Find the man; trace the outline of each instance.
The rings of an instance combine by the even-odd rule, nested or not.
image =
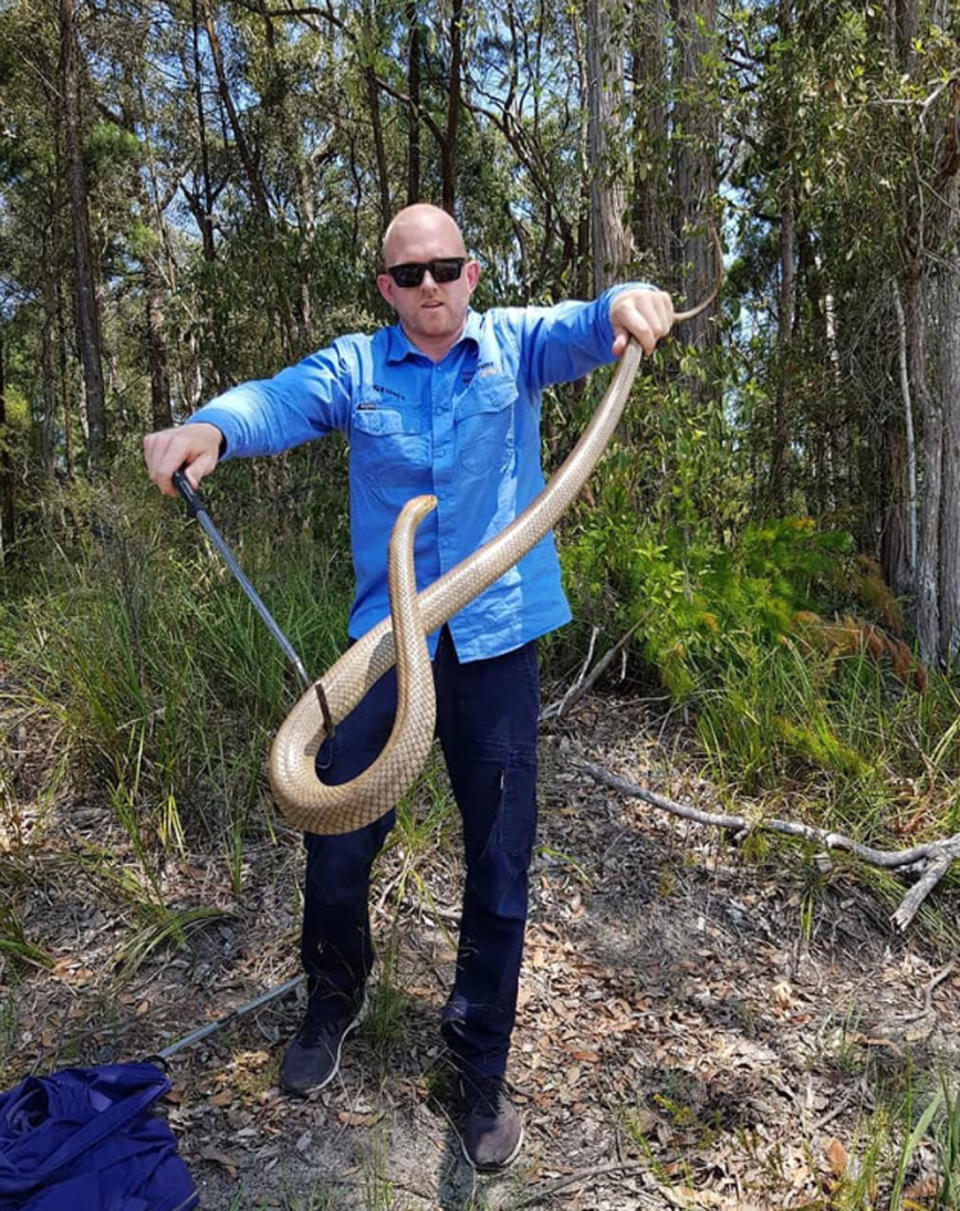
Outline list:
[[[369,336],[348,335],[273,378],[236,387],[199,410],[185,426],[147,436],[144,451],[151,477],[165,494],[175,495],[170,475],[183,464],[194,487],[225,457],[274,453],[340,428],[350,442],[351,534],[356,586],[348,633],[356,639],[387,614],[386,540],[400,507],[415,494],[433,493],[439,502],[415,535],[418,587],[431,583],[509,523],[543,487],[539,440],[540,391],[547,384],[575,379],[622,353],[632,335],[649,355],[674,321],[670,297],[645,285],[615,288],[592,303],[565,303],[552,308],[495,309],[481,316],[468,307],[480,271],[451,216],[436,207],[418,203],[399,212],[386,232],[378,288],[399,322]],[[504,1075],[514,1017],[527,907],[527,874],[536,827],[536,734],[539,694],[535,640],[570,619],[551,536],[429,639],[437,691],[437,731],[463,821],[467,873],[454,986],[440,1023],[460,1078],[464,1107],[461,1141],[467,1160],[479,1169],[499,1169],[517,1157],[523,1124],[504,1094]],[[371,865],[394,821],[391,815],[347,836],[308,836],[302,950],[309,999],[301,1030],[283,1058],[282,1084],[294,1094],[321,1088],[337,1074],[343,1040],[362,1018],[365,984],[373,963],[367,903]],[[378,682],[317,755],[318,776],[332,785],[350,780],[370,764],[390,735],[397,685],[393,670]]]

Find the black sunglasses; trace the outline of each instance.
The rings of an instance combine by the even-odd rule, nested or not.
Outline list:
[[[459,279],[466,260],[465,256],[436,258],[426,262],[410,262],[388,267],[386,271],[393,279],[397,286],[406,288],[420,286],[428,269],[434,281],[439,284],[445,284]]]

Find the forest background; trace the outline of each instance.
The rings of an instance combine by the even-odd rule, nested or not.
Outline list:
[[[227,385],[272,373],[348,330],[370,330],[388,319],[373,287],[383,227],[399,206],[423,198],[452,210],[483,270],[476,305],[548,303],[637,277],[658,282],[685,307],[703,298],[718,275],[713,231],[724,245],[725,279],[718,302],[648,360],[614,444],[558,535],[576,623],[541,646],[546,684],[567,687],[587,658],[617,650],[607,672],[685,722],[689,749],[732,802],[749,801],[881,844],[926,841],[960,829],[957,662],[960,630],[960,5],[950,0],[789,0],[722,5],[713,0],[502,0],[350,0],[311,5],[274,0],[66,1],[11,0],[0,10],[0,693],[12,723],[0,752],[0,802],[8,851],[25,852],[42,837],[46,812],[68,785],[109,804],[131,860],[129,901],[165,944],[202,918],[172,910],[162,889],[163,854],[206,847],[241,891],[245,846],[274,832],[262,755],[296,688],[249,607],[182,515],[147,484],[138,452],[144,433],[179,421]],[[271,461],[226,465],[205,485],[214,516],[311,671],[321,672],[343,643],[350,592],[344,443],[332,438]],[[542,420],[545,464],[559,466],[601,395],[605,375],[547,392]],[[23,927],[19,886],[0,888],[6,952],[45,962]],[[25,773],[23,727],[49,738],[40,773]],[[881,895],[899,896],[888,876],[876,876]]]

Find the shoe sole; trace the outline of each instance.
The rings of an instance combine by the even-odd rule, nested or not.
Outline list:
[[[327,1087],[339,1073],[342,1050],[344,1041],[363,1021],[368,1011],[369,1005],[368,995],[365,991],[362,1004],[353,1020],[348,1024],[340,1038],[333,1068],[325,1080],[317,1084],[301,1089],[292,1089],[285,1085],[283,1087],[288,1094],[301,1097],[306,1097]]]
[[[508,1157],[500,1163],[487,1165],[479,1165],[471,1158],[466,1148],[463,1138],[458,1134],[462,1153],[468,1165],[478,1173],[496,1173],[501,1172],[513,1164],[518,1157],[524,1142],[524,1127],[521,1120],[518,1139],[514,1148]]]

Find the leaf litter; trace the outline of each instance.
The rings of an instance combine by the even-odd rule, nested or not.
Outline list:
[[[531,880],[531,909],[509,1078],[527,1130],[522,1156],[507,1174],[477,1180],[460,1159],[449,1067],[437,1025],[456,962],[452,942],[462,877],[458,837],[411,856],[392,846],[379,865],[372,901],[381,962],[374,982],[374,1014],[345,1047],[341,1073],[328,1089],[303,1101],[287,1098],[276,1088],[280,1058],[301,1012],[297,995],[276,1002],[173,1057],[165,1109],[208,1208],[511,1208],[531,1205],[599,1211],[655,1207],[830,1208],[864,1163],[865,1127],[887,1091],[933,1091],[939,1074],[958,1072],[958,971],[952,970],[928,991],[948,955],[918,932],[898,937],[879,902],[841,865],[824,875],[798,849],[773,849],[750,861],[723,837],[624,799],[571,771],[565,737],[589,738],[590,758],[673,797],[707,803],[717,795],[691,762],[663,750],[663,727],[635,701],[587,696],[542,738],[540,838]],[[144,1057],[287,979],[296,970],[301,846],[293,829],[247,845],[238,897],[223,855],[192,853],[162,863],[163,901],[179,910],[214,905],[230,915],[203,921],[182,944],[157,947],[131,971],[121,961],[136,925],[130,904],[77,855],[92,845],[132,869],[133,859],[105,807],[75,800],[65,787],[30,837],[7,835],[0,849],[0,872],[26,939],[51,957],[49,969],[0,951],[0,1043],[6,1084],[55,1067]],[[917,1206],[933,1206],[938,1190],[934,1149],[923,1139],[910,1158],[903,1194]],[[400,876],[412,860],[424,892]],[[957,893],[942,888],[937,899],[948,906]]]

